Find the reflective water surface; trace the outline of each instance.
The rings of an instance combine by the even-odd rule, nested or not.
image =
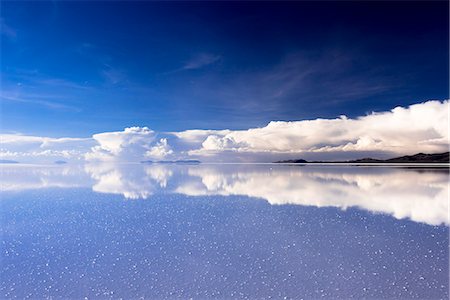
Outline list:
[[[134,165],[88,164],[76,166],[1,166],[1,298],[219,298],[404,298],[447,299],[449,286],[449,169],[412,169],[384,167],[250,165]]]

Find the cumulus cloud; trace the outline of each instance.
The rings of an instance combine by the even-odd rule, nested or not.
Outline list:
[[[447,151],[449,143],[448,120],[449,116],[448,107],[449,101],[429,101],[425,103],[412,105],[407,108],[398,107],[388,112],[376,113],[354,119],[349,119],[344,116],[334,119],[322,119],[288,122],[281,121],[271,122],[266,127],[230,132],[223,136],[209,135],[203,143],[201,148],[193,150],[189,153],[198,155],[216,153],[222,151],[283,153],[357,152],[385,152],[401,154],[411,154],[419,152],[440,152]]]
[[[166,138],[163,138],[158,141],[155,146],[151,147],[151,149],[146,152],[144,156],[151,158],[155,158],[159,159],[168,157],[169,155],[173,154],[173,151],[170,146],[169,146]]]
[[[155,132],[146,127],[129,127],[122,131],[101,133],[93,135],[93,139],[99,144],[91,148],[90,152],[85,155],[86,160],[93,161],[138,161],[144,157],[146,152],[151,151],[151,144],[155,138]]]
[[[241,143],[237,143],[233,137],[234,136],[227,135],[223,137],[222,137],[215,135],[209,135],[202,144],[202,148],[206,150],[214,150],[212,151],[221,150],[238,150],[242,148],[245,149],[249,145],[244,141],[239,142]]]
[[[449,100],[446,101],[430,101],[405,107],[398,107],[386,112],[376,112],[353,119],[342,116],[338,118],[295,121],[272,121],[265,127],[242,130],[189,130],[178,132],[168,132],[158,133],[146,127],[130,127],[120,131],[94,134],[91,138],[52,138],[7,134],[1,136],[2,144],[0,151],[0,158],[24,158],[55,157],[92,161],[136,162],[148,159],[154,160],[173,159],[199,159],[203,161],[270,161],[291,158],[320,159],[351,159],[371,156],[377,158],[384,158],[399,155],[414,154],[419,152],[432,153],[449,151]]]

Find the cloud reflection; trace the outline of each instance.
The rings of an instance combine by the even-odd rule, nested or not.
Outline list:
[[[121,194],[128,199],[144,199],[150,197],[157,189],[155,177],[151,177],[151,173],[147,173],[145,169],[140,166],[131,165],[99,164],[86,164],[85,170],[95,181],[92,187],[93,191],[101,193]]]
[[[337,207],[345,210],[350,207],[355,207],[377,213],[389,214],[398,219],[407,218],[417,222],[422,222],[432,225],[449,224],[448,209],[448,172],[420,172],[409,170],[388,168],[314,167],[277,167],[277,168],[246,171],[217,172],[215,168],[201,168],[189,170],[189,175],[201,179],[186,182],[175,190],[180,193],[193,196],[204,195],[240,195],[264,199],[273,205],[283,205],[287,204],[322,207]]]
[[[23,165],[19,164],[15,165],[4,165],[0,165],[0,192],[11,192],[34,189],[53,188],[66,188],[89,187],[94,183],[93,179],[86,173],[85,173],[81,165],[56,165],[52,166],[38,165]]]
[[[175,193],[190,196],[244,196],[262,199],[273,205],[296,205],[322,207],[335,207],[343,210],[354,207],[375,213],[387,214],[399,219],[407,218],[413,221],[432,225],[449,224],[448,208],[449,181],[449,169],[437,170],[418,170],[383,167],[294,166],[260,165],[164,165],[157,164],[147,165],[87,164],[82,168],[65,166],[48,168],[38,167],[14,167],[2,168],[2,191],[15,191],[23,189],[58,187],[91,187],[93,191],[101,193],[119,194],[128,199],[145,199],[157,193]]]

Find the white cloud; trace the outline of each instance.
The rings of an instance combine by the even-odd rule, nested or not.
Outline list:
[[[214,150],[212,151],[225,149],[226,150],[238,150],[242,148],[246,149],[247,145],[243,140],[241,143],[237,143],[234,138],[230,135],[225,135],[227,136],[222,137],[215,135],[209,135],[202,144],[203,149],[208,150]]]
[[[297,121],[273,121],[264,127],[245,130],[188,130],[180,132],[157,133],[146,127],[130,127],[120,131],[94,134],[91,138],[54,138],[7,134],[1,135],[0,158],[30,161],[48,158],[48,160],[58,158],[93,161],[136,162],[147,159],[186,159],[193,158],[205,161],[270,161],[289,158],[322,159],[349,159],[369,156],[383,158],[398,155],[414,154],[419,152],[432,153],[449,151],[449,100],[445,101],[430,101],[405,107],[398,107],[386,112],[373,113],[353,119],[343,116],[333,119],[320,119]]]
[[[231,130],[203,130],[196,129],[192,130],[187,130],[179,132],[170,132],[170,134],[175,136],[179,139],[186,143],[196,144],[200,145],[209,135],[213,135],[224,136],[232,132]]]
[[[7,25],[2,17],[1,19],[0,17],[0,33],[6,37],[11,40],[15,40],[17,37],[17,31],[13,28]]]
[[[206,53],[202,53],[198,55],[197,55],[189,60],[182,68],[182,70],[186,70],[199,69],[212,64],[220,60],[222,56]]]
[[[146,157],[160,159],[165,158],[170,155],[173,154],[173,150],[171,148],[168,144],[166,138],[162,138],[156,144],[156,145],[146,152],[145,155]]]
[[[93,139],[99,144],[91,148],[91,151],[85,155],[86,160],[93,161],[138,161],[145,157],[145,153],[151,150],[151,145],[155,138],[155,132],[146,127],[128,127],[123,131],[94,134]]]
[[[288,122],[281,121],[271,122],[265,127],[231,132],[221,137],[213,135],[208,136],[200,149],[195,149],[189,153],[198,155],[216,153],[222,151],[283,153],[310,153],[325,152],[374,151],[402,154],[411,154],[419,152],[441,152],[448,151],[449,140],[448,125],[449,114],[448,109],[449,102],[429,101],[425,103],[413,105],[407,108],[398,107],[388,112],[376,113],[354,119],[349,119],[343,116],[336,119],[322,119]]]
[[[18,160],[22,162],[30,162],[35,163],[44,161],[45,162],[50,162],[61,159],[65,160],[76,161],[84,160],[84,156],[95,143],[95,141],[91,138],[58,138],[31,136],[16,134],[2,134],[0,137],[0,159],[5,159]]]

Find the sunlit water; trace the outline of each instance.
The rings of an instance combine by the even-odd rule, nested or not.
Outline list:
[[[448,215],[449,169],[434,170],[381,167],[239,165],[90,165],[80,166],[1,166],[1,298],[143,298],[323,298],[395,298],[447,299],[449,286],[449,219]]]

